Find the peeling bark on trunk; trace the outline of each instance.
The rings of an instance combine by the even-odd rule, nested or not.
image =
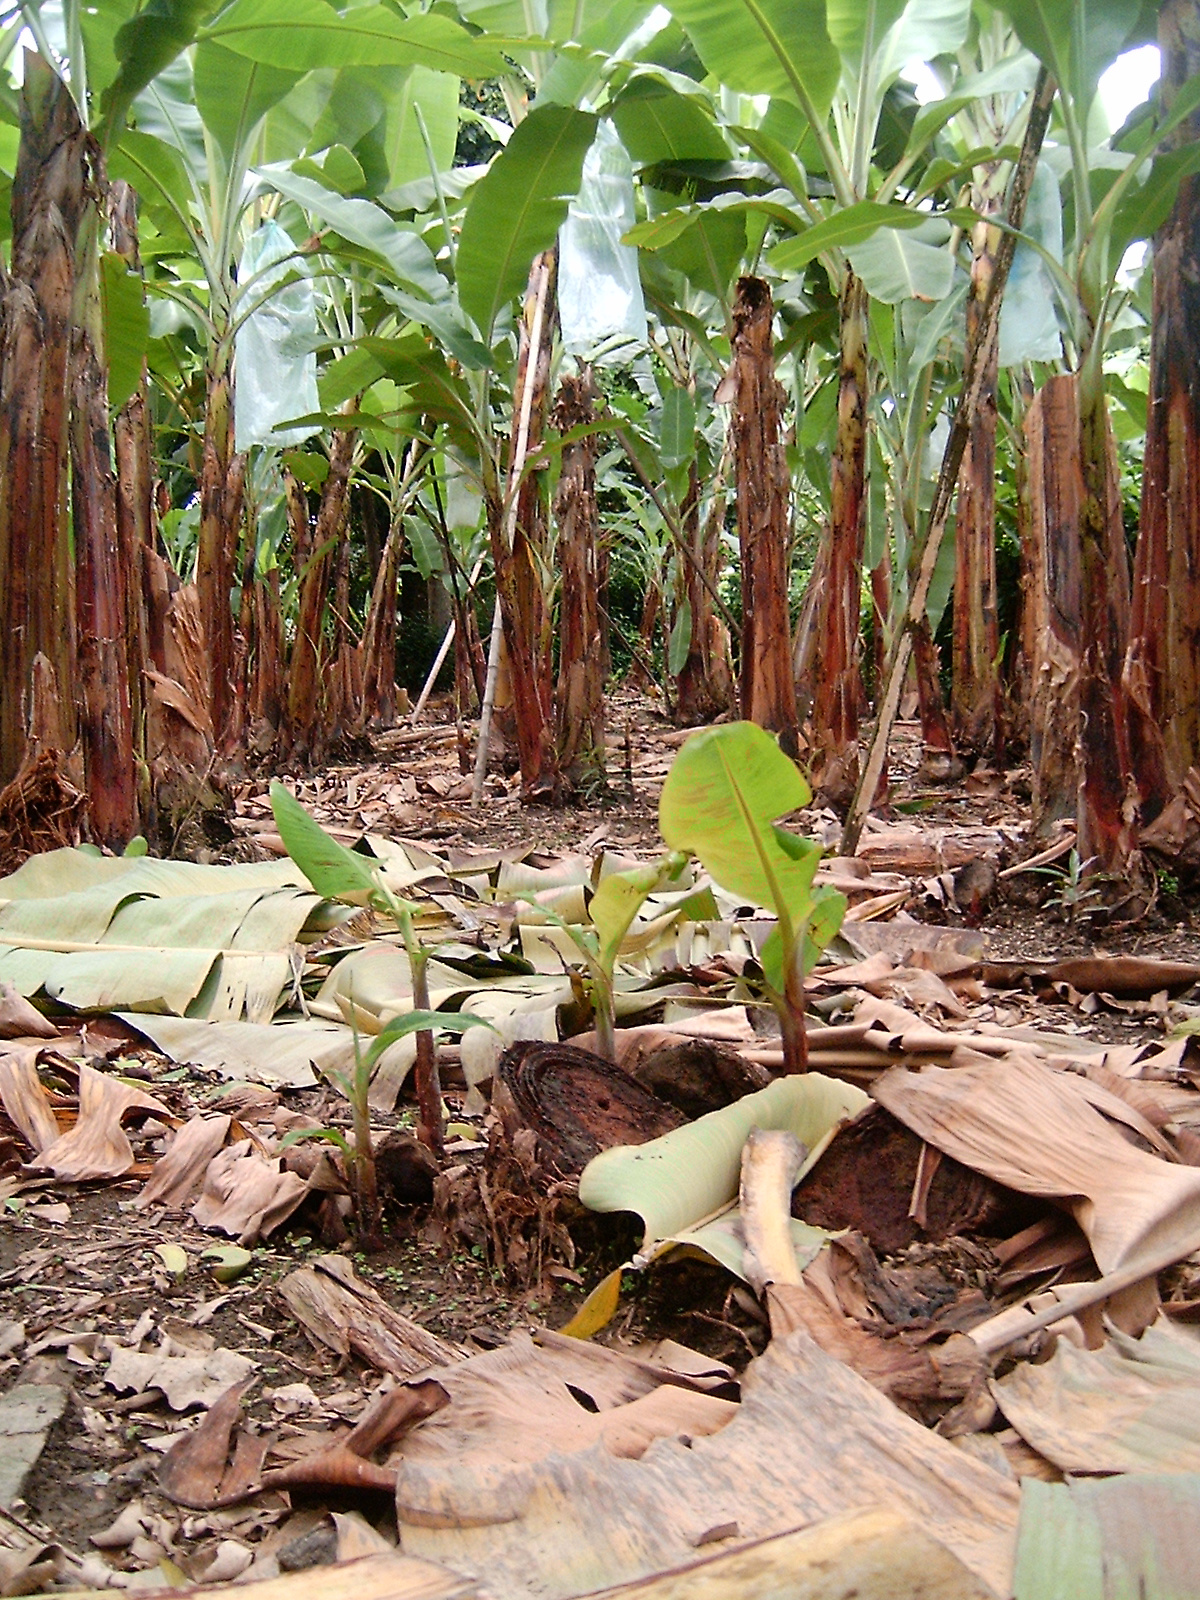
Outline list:
[[[143,673],[149,663],[148,626],[148,552],[154,548],[152,438],[146,391],[146,370],[144,361],[139,385],[112,422],[116,471],[118,558],[125,573],[130,706],[133,720],[135,748],[144,756]],[[141,274],[137,227],[137,196],[126,182],[113,182],[109,194],[109,222],[112,247],[132,273]]]
[[[1085,374],[1079,378],[1081,419],[1080,442],[1084,492],[1079,530],[1083,606],[1081,619],[1083,647],[1079,737],[1081,776],[1077,821],[1078,848],[1083,859],[1095,858],[1099,872],[1122,873],[1128,867],[1135,840],[1136,794],[1130,774],[1122,669],[1129,634],[1130,584],[1119,484],[1119,465],[1101,376],[1090,390]]]
[[[1077,743],[1079,720],[1083,602],[1078,530],[1084,492],[1079,447],[1080,434],[1076,380],[1070,373],[1050,378],[1034,399],[1024,419],[1030,500],[1030,550],[1031,592],[1027,597],[1032,668],[1030,747],[1033,776],[1033,823],[1035,838],[1048,838],[1058,820],[1075,815],[1079,782]]]
[[[200,524],[196,580],[208,656],[208,707],[218,751],[228,750],[234,737],[235,671],[234,627],[231,601],[237,544],[237,522],[234,518],[230,482],[233,453],[233,404],[232,381],[228,355],[213,357],[206,374],[206,410],[200,481]],[[236,496],[239,512],[241,495]]]
[[[828,532],[828,559],[816,626],[821,653],[812,712],[818,764],[814,781],[830,801],[843,805],[851,796],[857,779],[859,710],[863,694],[858,657],[861,567],[865,531],[866,413],[868,398],[868,298],[864,285],[849,272],[841,298],[840,357],[837,436],[832,469],[831,523]]]
[[[75,549],[80,723],[92,831],[97,841],[119,851],[139,829],[129,678],[127,569],[119,546],[117,488],[110,443],[106,371],[102,359],[104,330],[99,278],[99,229],[101,225],[102,173],[92,167],[81,220],[71,352],[71,420],[72,506]]]
[[[589,435],[564,448],[554,510],[557,525],[560,574],[559,666],[555,700],[558,772],[571,789],[604,783],[605,771],[603,651],[599,617],[598,532],[595,475],[595,438]],[[595,421],[590,371],[563,379],[553,417],[553,425],[561,434]]]
[[[276,741],[283,714],[283,636],[279,568],[274,565],[264,577],[256,580],[253,589],[253,650],[248,712],[248,731],[250,744],[257,754],[265,754]]]
[[[324,698],[320,681],[323,656],[323,628],[331,578],[335,569],[335,554],[343,534],[348,501],[348,486],[356,438],[354,429],[337,429],[331,439],[328,469],[311,543],[296,551],[300,575],[299,617],[289,665],[288,721],[292,752],[305,760],[315,755],[320,739]],[[298,515],[300,509],[294,492],[289,491],[289,510]],[[349,413],[357,409],[357,396],[346,408]],[[302,523],[307,530],[308,521],[305,507]]]
[[[1145,452],[1141,518],[1134,573],[1130,644],[1124,671],[1130,742],[1129,761],[1137,784],[1143,820],[1154,819],[1200,757],[1200,377],[1200,178],[1192,174],[1183,180],[1172,213],[1154,240],[1150,400]],[[1194,0],[1165,0],[1158,13],[1164,96],[1167,108],[1183,84],[1200,71],[1200,9]],[[1180,146],[1200,139],[1200,112],[1193,112],[1171,141]]]
[[[794,680],[791,660],[787,562],[790,530],[790,479],[784,453],[782,421],[786,395],[775,376],[772,298],[769,287],[761,278],[743,277],[738,282],[733,312],[732,419],[743,608],[739,692],[741,716],[779,735],[781,747],[794,758],[798,753],[798,730]]]
[[[395,656],[397,617],[399,560],[404,540],[403,520],[398,517],[392,521],[381,551],[360,647],[363,685],[362,703],[357,725],[361,730],[368,727],[391,728],[396,722]]]
[[[927,619],[913,629],[913,653],[924,756],[923,760],[929,768],[942,765],[953,755],[953,743],[940,680],[938,651]]]
[[[829,559],[829,538],[827,527],[822,532],[796,624],[793,648],[793,671],[796,688],[798,715],[802,724],[809,723],[814,708],[821,651],[819,647],[818,626],[821,617]]]
[[[75,713],[69,687],[76,682],[74,586],[66,517],[68,363],[77,235],[84,193],[86,138],[68,90],[44,59],[27,53],[21,109],[21,134],[12,197],[12,271],[4,292],[0,396],[0,599],[5,621],[0,633],[0,785],[13,778],[23,762],[33,662],[44,653],[62,690],[56,745],[64,753],[75,745]]]
[[[690,616],[690,640],[686,658],[676,678],[676,721],[685,726],[707,724],[731,709],[735,698],[728,632],[711,598],[719,580],[721,560],[720,533],[724,518],[726,499],[724,477],[726,454],[712,486],[713,500],[703,523],[700,517],[701,486],[695,460],[691,464],[687,497],[681,510],[682,532],[688,544],[689,556],[677,562],[679,587]]]
[[[553,249],[536,258],[531,269],[519,339],[518,371],[513,396],[513,427],[506,500],[502,505],[494,495],[489,497],[488,523],[511,687],[514,733],[520,767],[523,802],[555,803],[560,786],[555,757],[551,629],[539,569],[544,556],[544,514],[537,474],[522,471],[543,436],[548,404],[548,384],[555,310],[556,253]]]
[[[1033,381],[1026,367],[1018,376],[1014,374],[1014,387],[1019,387],[1019,400],[1014,396],[1014,423],[1020,436],[1014,453],[1017,532],[1020,551],[1019,608],[1014,656],[1010,674],[1002,737],[1019,749],[1028,750],[1031,736],[1031,710],[1036,639],[1042,623],[1037,614],[1039,587],[1035,581],[1033,551],[1034,543],[1029,468],[1024,421],[1034,396]]]
[[[975,756],[990,758],[997,750],[1000,711],[999,632],[996,599],[995,531],[995,473],[997,410],[998,344],[990,344],[986,364],[960,470],[955,533],[954,638],[951,709],[953,737],[960,750]],[[998,231],[992,223],[979,222],[974,229],[974,251],[967,308],[967,344],[977,340],[980,317],[991,287]]]

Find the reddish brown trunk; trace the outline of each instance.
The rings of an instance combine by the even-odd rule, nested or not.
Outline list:
[[[1134,572],[1130,644],[1124,677],[1129,704],[1130,767],[1137,784],[1144,821],[1156,816],[1193,766],[1200,765],[1200,495],[1200,191],[1200,180],[1194,174],[1183,179],[1172,213],[1154,241],[1150,393],[1140,525]],[[1158,13],[1164,96],[1168,108],[1183,84],[1200,71],[1200,12],[1194,0],[1165,0]],[[1200,139],[1200,112],[1193,112],[1173,137],[1179,145]]]
[[[995,527],[995,459],[996,455],[998,346],[991,341],[960,469],[955,534],[954,636],[951,709],[954,739],[962,751],[985,758],[996,753],[1000,713],[999,632],[996,604]],[[981,314],[991,286],[997,231],[993,225],[982,221],[976,225],[967,315],[967,346],[977,340]]]
[[[363,694],[359,726],[392,727],[396,720],[395,664],[398,566],[404,538],[403,520],[398,516],[393,519],[381,551],[361,643]]]
[[[208,706],[218,750],[228,749],[234,733],[236,663],[231,598],[236,559],[237,523],[233,516],[229,483],[233,454],[233,420],[232,385],[228,359],[213,358],[206,375],[206,410],[200,482],[200,525],[196,581],[207,648],[209,672]]]
[[[1051,377],[1030,405],[1025,421],[1030,505],[1030,591],[1026,597],[1031,654],[1030,749],[1034,777],[1033,818],[1035,837],[1047,838],[1057,820],[1075,815],[1079,782],[1077,747],[1079,720],[1083,599],[1078,527],[1084,495],[1076,379],[1071,373]]]
[[[729,710],[735,698],[728,632],[712,600],[720,575],[720,533],[725,511],[724,462],[713,487],[713,500],[707,518],[700,520],[701,484],[694,459],[690,469],[687,496],[681,510],[681,528],[688,552],[678,562],[678,585],[689,612],[690,636],[686,658],[676,678],[676,721],[687,726],[708,723]]]
[[[98,240],[100,195],[92,191],[81,224],[82,241],[78,262],[71,358],[71,413],[72,503],[76,566],[76,604],[81,732],[92,830],[97,841],[115,849],[121,849],[139,828],[129,677],[127,566],[122,562],[118,536],[117,487],[110,446],[106,374],[102,363],[103,321],[100,297]],[[102,184],[101,174],[93,172],[92,183]]]
[[[1020,569],[1016,644],[1009,681],[1003,732],[1004,738],[1020,749],[1029,749],[1032,691],[1037,629],[1036,598],[1038,590],[1034,572],[1034,540],[1029,472],[1024,421],[1034,393],[1032,380],[1026,368],[1020,375],[1014,374],[1014,421],[1020,432],[1014,451],[1017,534],[1020,551]]]
[[[1095,858],[1099,871],[1117,873],[1125,871],[1135,842],[1136,797],[1131,781],[1122,670],[1129,633],[1130,603],[1129,567],[1124,535],[1117,454],[1101,376],[1090,396],[1081,377],[1080,451],[1084,490],[1079,530],[1083,604],[1081,616],[1083,647],[1079,737],[1081,780],[1077,820],[1078,849],[1085,859]]]
[[[76,682],[74,584],[66,517],[68,363],[77,235],[84,195],[86,138],[68,91],[44,59],[27,53],[21,107],[21,135],[12,194],[12,271],[4,292],[0,403],[0,598],[4,619],[0,643],[0,784],[7,783],[19,770],[24,752],[32,669],[38,653],[44,654],[62,691],[56,745],[67,752],[75,743],[75,719],[70,687]]]
[[[775,376],[772,294],[761,278],[740,278],[733,311],[732,422],[743,606],[739,691],[741,717],[779,734],[782,747],[794,757],[798,752],[797,712],[791,659],[788,596],[788,550],[790,534],[790,478],[784,452],[782,419],[786,396]]]
[[[152,436],[146,396],[146,370],[143,362],[141,382],[113,420],[113,436],[116,471],[118,558],[125,572],[130,700],[136,746],[142,748],[143,710],[142,674],[149,663],[147,554],[154,545]],[[109,218],[112,246],[131,272],[141,275],[137,227],[137,196],[127,183],[118,180],[109,190]]]
[[[597,560],[599,521],[596,501],[594,437],[589,436],[565,446],[554,504],[561,578],[559,621],[559,665],[556,696],[558,770],[571,789],[603,782],[605,776],[604,683]],[[561,434],[594,421],[593,393],[590,373],[586,369],[580,376],[563,378],[552,423]]]
[[[283,709],[283,640],[279,568],[274,564],[264,577],[256,580],[253,587],[253,650],[249,708],[249,733],[252,747],[262,754],[273,744],[279,730]]]
[[[925,761],[953,755],[953,744],[941,686],[937,648],[927,620],[913,628],[913,655]]]
[[[796,624],[793,651],[793,667],[799,717],[802,723],[809,721],[815,701],[818,671],[822,653],[819,648],[818,627],[822,611],[829,557],[828,529],[822,532]]]
[[[531,269],[519,339],[518,371],[513,394],[513,432],[505,506],[490,496],[488,522],[504,638],[507,651],[513,723],[525,802],[555,800],[560,786],[555,761],[551,628],[540,576],[545,558],[544,515],[538,474],[523,470],[544,435],[555,310],[556,251],[551,250],[536,258]]]
[[[829,554],[816,625],[820,653],[813,710],[814,735],[819,761],[817,781],[822,792],[835,803],[845,803],[853,792],[858,772],[857,736],[862,689],[857,650],[859,630],[861,563],[865,529],[866,412],[868,397],[868,298],[864,285],[849,272],[841,298],[840,357],[837,436],[832,468],[831,524],[828,533]]]
[[[332,436],[328,469],[311,544],[297,540],[297,555],[300,584],[299,617],[289,665],[288,720],[292,749],[305,759],[316,752],[326,696],[321,691],[324,622],[331,578],[335,569],[335,555],[343,532],[348,499],[348,487],[356,436],[353,429],[337,429]],[[308,528],[307,508],[300,517],[302,494],[289,490],[289,507],[295,530]],[[359,401],[353,400],[346,409],[355,410]]]

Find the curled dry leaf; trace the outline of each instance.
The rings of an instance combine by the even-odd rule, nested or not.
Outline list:
[[[171,1500],[190,1509],[205,1511],[235,1503],[258,1489],[263,1459],[271,1441],[269,1435],[252,1435],[240,1430],[230,1459],[230,1442],[241,1416],[241,1401],[254,1380],[246,1379],[227,1388],[212,1405],[206,1417],[197,1428],[179,1438],[162,1459],[158,1474],[160,1486]]]
[[[299,1458],[286,1467],[266,1474],[262,1486],[267,1489],[349,1489],[369,1493],[381,1493],[391,1498],[395,1492],[397,1474],[394,1468],[377,1466],[370,1458],[373,1454],[449,1404],[450,1396],[441,1384],[431,1379],[398,1387],[374,1402],[348,1435],[331,1448]]]
[[[38,1171],[48,1171],[61,1181],[82,1182],[119,1177],[134,1164],[134,1153],[121,1123],[134,1112],[148,1112],[171,1121],[171,1110],[151,1095],[111,1075],[104,1074],[81,1062],[77,1067],[79,1078],[79,1106],[77,1122],[68,1132],[38,1152],[32,1165]]]
[[[228,1115],[208,1116],[196,1115],[176,1131],[163,1157],[157,1162],[154,1172],[135,1201],[138,1210],[145,1210],[155,1203],[178,1208],[201,1186],[210,1162],[227,1140],[232,1118]]]

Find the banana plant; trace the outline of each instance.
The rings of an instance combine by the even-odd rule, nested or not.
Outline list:
[[[415,1009],[390,1020],[368,1051],[359,1056],[349,1097],[358,1117],[367,1117],[366,1095],[371,1069],[385,1047],[413,1031],[417,1037],[415,1082],[418,1105],[418,1136],[437,1156],[443,1154],[444,1120],[434,1039],[434,1028],[462,1031],[469,1026],[492,1026],[474,1015],[432,1013],[430,1006],[427,969],[431,953],[416,933],[414,918],[419,909],[415,903],[393,892],[378,862],[333,840],[278,779],[271,783],[270,799],[275,821],[288,854],[320,895],[370,907],[390,917],[401,937],[409,961]],[[368,1121],[361,1149],[370,1149]]]
[[[662,789],[659,812],[660,831],[671,848],[695,854],[719,886],[773,912],[777,922],[760,951],[766,990],[779,1018],[787,1073],[807,1071],[804,978],[840,927],[847,907],[846,897],[826,886],[813,887],[822,847],[778,825],[777,819],[810,803],[811,788],[771,735],[750,722],[715,727],[692,735],[678,753]]]

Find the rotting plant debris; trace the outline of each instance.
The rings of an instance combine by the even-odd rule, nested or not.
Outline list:
[[[856,860],[822,859],[815,880],[847,900],[845,924],[805,983],[808,1074],[792,1074],[762,971],[773,921],[691,868],[663,877],[639,901],[615,956],[611,1063],[602,1059],[578,944],[598,885],[638,860],[595,835],[558,853],[361,833],[317,800],[322,822],[407,904],[427,958],[428,1006],[417,1008],[410,951],[373,909],[333,903],[272,848],[269,812],[252,793],[243,804],[265,860],[227,867],[49,852],[0,886],[0,1191],[0,1429],[6,1440],[0,1571],[6,1593],[283,1580],[301,1590],[316,1565],[324,1586],[424,1594],[521,1596],[688,1583],[691,1563],[743,1585],[748,1561],[797,1576],[835,1559],[869,1597],[924,1592],[1007,1595],[1058,1502],[1038,1498],[1071,1474],[1106,1471],[1158,1539],[1185,1513],[1200,1442],[1200,1385],[1190,1332],[1200,1300],[1200,1098],[1187,987],[1199,974],[1186,939],[1156,951],[1081,951],[1074,927],[1035,960],[956,921],[950,862],[993,828],[998,876],[1021,842],[1008,823],[879,825]],[[398,1018],[420,1012],[486,1020],[438,1049],[446,1146],[439,1162],[413,1137],[405,1095],[416,1041],[399,1026],[375,1057],[366,1112],[381,1159],[384,1250],[357,1254],[350,1203],[355,1122],[336,1084]],[[1178,1490],[1145,1500],[1145,1474]]]

